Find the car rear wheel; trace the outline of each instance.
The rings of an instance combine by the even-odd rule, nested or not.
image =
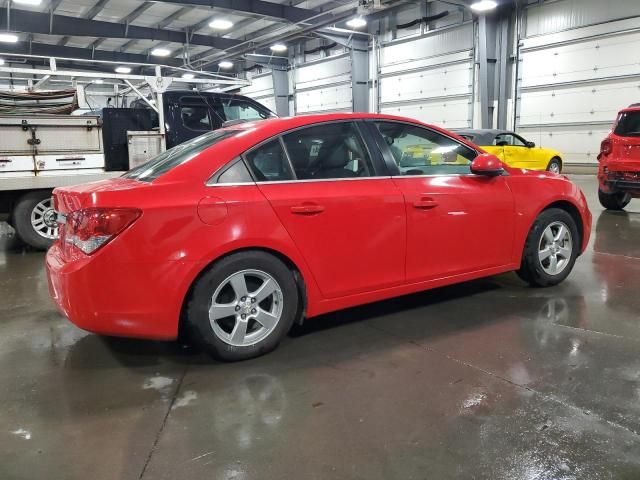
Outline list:
[[[580,238],[576,222],[566,211],[560,209],[552,208],[542,212],[535,221],[529,233],[526,241],[521,264],[521,268],[517,271],[518,275],[532,286],[541,287],[553,286],[563,281],[571,272],[580,249]]]
[[[293,325],[298,309],[299,296],[293,273],[281,260],[265,252],[257,251],[247,251],[233,254],[218,261],[195,282],[187,305],[185,320],[194,339],[216,358],[225,361],[239,361],[259,356],[274,350]]]
[[[614,193],[606,193],[599,189],[598,192],[598,197],[601,204],[605,209],[612,210],[623,210],[629,203],[632,197],[627,193],[622,192]]]
[[[57,216],[53,208],[53,203],[50,190],[42,190],[40,191],[33,191],[25,194],[18,199],[12,214],[12,222],[18,236],[23,242],[37,249],[44,250],[48,249],[57,237],[58,233]]]
[[[562,164],[561,160],[557,157],[554,157],[549,163],[547,167],[547,171],[549,171],[553,173],[560,174],[562,170]]]

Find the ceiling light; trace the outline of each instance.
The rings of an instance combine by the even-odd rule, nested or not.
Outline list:
[[[116,74],[117,73],[122,74],[127,74],[131,73],[131,68],[129,67],[124,66],[120,66],[115,69]]]
[[[18,41],[18,36],[14,34],[10,33],[0,33],[0,42],[9,43],[17,43]]]
[[[495,9],[498,5],[496,1],[490,0],[479,0],[470,5],[471,9],[477,12],[483,12]]]
[[[286,45],[278,43],[271,46],[270,49],[274,52],[283,52],[287,51],[288,47]]]
[[[102,84],[105,82],[101,79],[95,79],[94,82],[96,84]]]
[[[231,21],[224,19],[214,19],[209,23],[209,27],[213,29],[220,30],[226,30],[230,29],[234,25]]]
[[[13,0],[13,3],[20,4],[29,5],[33,5],[33,6],[41,4],[41,0]]]
[[[184,73],[183,75],[182,73],[182,78],[188,80],[194,79],[195,77],[196,76],[192,73]]]
[[[350,27],[351,28],[361,28],[367,25],[367,21],[364,18],[360,17],[355,17],[346,22],[346,25]]]
[[[218,63],[219,67],[224,69],[228,69],[233,67],[233,62],[225,60]]]
[[[5,64],[5,63],[4,59],[0,58],[0,66]]]
[[[155,48],[151,51],[151,55],[153,56],[166,57],[170,55],[171,54],[171,50],[164,48]]]

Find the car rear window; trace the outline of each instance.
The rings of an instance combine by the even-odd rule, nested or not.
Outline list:
[[[225,139],[235,135],[240,131],[233,129],[229,130],[225,129],[206,133],[166,151],[145,163],[127,172],[123,177],[142,181],[151,182],[176,167],[190,160],[208,148],[220,142]]]
[[[632,112],[624,112],[620,114],[617,124],[615,128],[614,133],[619,136],[640,136],[640,111],[634,111]]]

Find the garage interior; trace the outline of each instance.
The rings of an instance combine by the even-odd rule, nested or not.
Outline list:
[[[567,280],[555,287],[534,290],[511,273],[322,315],[294,328],[275,353],[241,363],[219,363],[188,343],[109,338],[81,331],[58,312],[49,296],[43,253],[23,244],[7,221],[0,222],[0,479],[368,479],[640,479],[640,200],[633,200],[623,212],[606,211],[598,202],[598,153],[619,111],[640,100],[640,3],[635,0],[498,0],[496,7],[479,12],[470,0],[405,1],[295,0],[0,0],[0,92],[26,93],[75,89],[78,110],[89,113],[142,102],[161,112],[162,92],[174,90],[241,93],[282,116],[340,112],[372,112],[406,116],[447,129],[497,129],[514,131],[535,144],[562,152],[562,171],[585,192],[593,217],[592,239]]]

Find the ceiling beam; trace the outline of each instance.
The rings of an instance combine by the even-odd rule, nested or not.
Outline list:
[[[193,6],[194,7],[204,7],[228,10],[232,13],[247,14],[270,17],[276,19],[282,19],[291,22],[298,22],[303,21],[311,17],[321,14],[319,11],[310,9],[291,6],[284,4],[280,4],[262,0],[155,0],[159,2]]]
[[[93,20],[53,14],[53,21],[50,26],[50,14],[16,9],[11,9],[11,30],[20,32],[87,37],[139,39],[173,42],[182,44],[185,40],[185,33],[180,31],[137,26],[126,24]],[[193,45],[199,45],[224,50],[239,45],[242,41],[221,37],[213,37],[205,35],[193,35],[189,43]],[[0,12],[0,24],[7,24],[7,11],[3,8]]]
[[[93,19],[102,11],[109,0],[99,0],[87,13],[83,18],[91,20]],[[65,46],[68,42],[71,36],[66,36],[58,41],[57,45],[61,46]]]
[[[20,42],[16,44],[3,44],[1,48],[3,54],[9,53],[48,56],[67,58],[72,58],[131,63],[143,63],[176,66],[182,66],[182,61],[177,59],[167,58],[156,60],[152,57],[150,58],[145,54],[133,54],[103,50],[96,50],[92,52],[92,49],[37,43]],[[7,62],[9,63],[8,57],[5,57]]]

